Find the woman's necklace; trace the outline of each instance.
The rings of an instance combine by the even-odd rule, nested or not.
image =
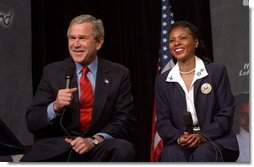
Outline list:
[[[187,75],[193,73],[195,70],[195,68],[187,72],[184,72],[180,71],[180,74],[185,75]]]

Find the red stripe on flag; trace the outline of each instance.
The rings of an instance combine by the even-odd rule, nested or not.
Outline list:
[[[152,140],[151,144],[150,161],[153,162],[157,162],[159,158],[161,152],[163,148],[163,142],[161,138],[159,136],[156,129],[156,104],[154,99],[154,108],[153,113],[152,130]]]

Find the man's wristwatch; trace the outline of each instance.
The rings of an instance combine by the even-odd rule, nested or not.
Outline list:
[[[94,145],[95,146],[99,145],[99,141],[94,137],[93,136],[89,137],[92,139],[92,142]]]

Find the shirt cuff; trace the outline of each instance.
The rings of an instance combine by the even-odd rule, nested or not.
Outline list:
[[[49,104],[47,108],[47,114],[48,120],[53,120],[56,116],[56,114],[53,108],[53,102]]]
[[[177,142],[180,146],[181,143],[180,142],[180,136],[177,140]]]
[[[104,139],[105,140],[112,139],[114,138],[110,135],[105,133],[97,133],[96,135],[102,136]]]

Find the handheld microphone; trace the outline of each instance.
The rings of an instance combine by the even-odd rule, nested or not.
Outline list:
[[[73,66],[70,66],[65,69],[65,74],[66,88],[68,89],[70,88],[70,84],[72,77],[73,79],[75,69],[74,68]],[[61,116],[60,120],[60,124],[63,130],[67,136],[71,139],[73,139],[69,132],[67,130],[64,126],[62,122],[63,120],[63,118],[66,110],[64,107],[64,110]],[[71,157],[72,151],[74,149],[70,148],[70,150],[67,160],[67,162],[69,162]]]
[[[65,74],[66,88],[69,88],[70,86],[71,79],[73,78],[74,74],[74,67],[70,67],[72,66],[68,67],[65,69]],[[65,128],[62,121],[63,121],[63,118],[65,114],[66,110],[66,108],[64,108],[60,119],[60,126],[61,126],[63,130],[70,139],[71,137],[71,136],[67,130]]]
[[[65,69],[65,76],[66,84],[66,88],[69,88],[70,86],[70,82],[74,75],[74,67],[69,67]]]
[[[183,118],[183,120],[186,127],[186,131],[190,133],[193,133],[193,122],[192,118],[191,113],[187,111],[188,112],[183,112],[183,116],[182,114]]]

